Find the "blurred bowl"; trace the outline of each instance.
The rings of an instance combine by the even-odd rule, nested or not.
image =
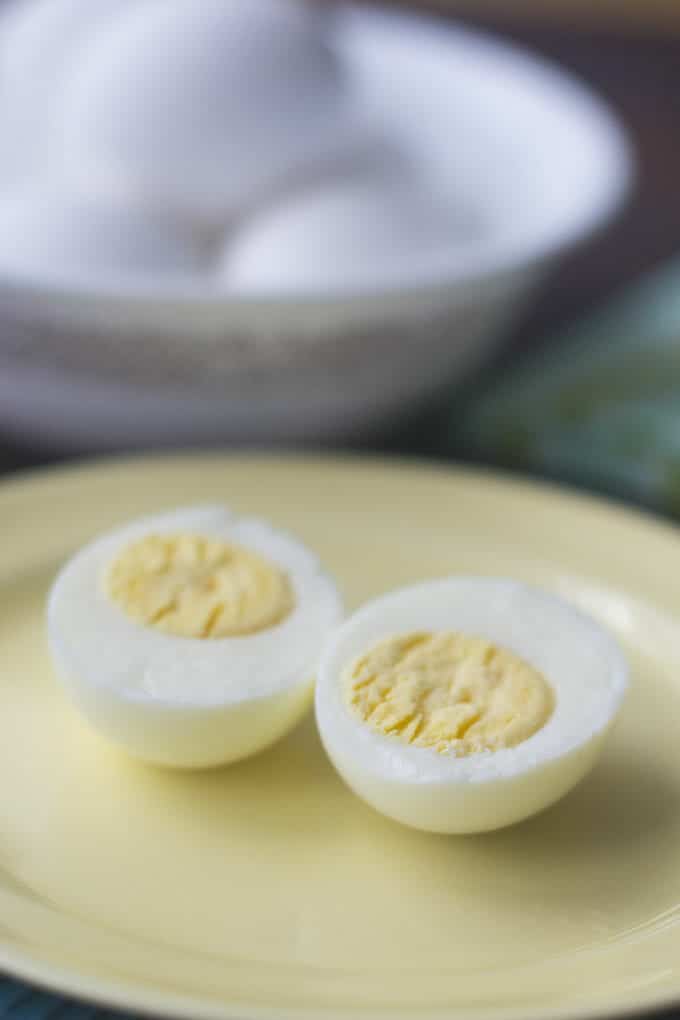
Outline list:
[[[221,292],[215,283],[131,283],[115,279],[75,286],[55,278],[0,278],[0,427],[26,440],[65,449],[93,449],[216,442],[322,442],[347,440],[376,429],[491,356],[558,256],[604,223],[625,196],[633,165],[625,136],[607,107],[576,80],[520,49],[469,30],[403,14],[349,8],[338,16],[338,39],[345,58],[375,112],[418,146],[438,188],[452,190],[459,205],[478,212],[489,227],[483,243],[418,261],[361,289],[281,296],[241,297]]]

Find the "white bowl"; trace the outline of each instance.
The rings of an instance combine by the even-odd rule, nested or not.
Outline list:
[[[338,16],[339,43],[376,115],[409,137],[423,156],[436,188],[453,190],[461,206],[476,210],[493,226],[483,243],[418,259],[363,288],[320,293],[240,297],[222,292],[214,281],[133,283],[115,278],[75,285],[57,275],[0,279],[0,427],[29,440],[65,448],[98,449],[136,445],[221,442],[310,442],[345,440],[375,428],[490,356],[558,256],[606,222],[626,193],[633,165],[625,135],[605,105],[576,80],[520,49],[477,33],[414,16],[349,8]]]

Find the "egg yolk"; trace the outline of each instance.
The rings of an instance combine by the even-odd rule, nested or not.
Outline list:
[[[554,693],[540,672],[512,653],[480,638],[449,632],[407,634],[383,640],[347,670],[345,678],[345,695],[351,711],[378,733],[393,736],[408,744],[458,756],[513,747],[530,737],[547,722],[554,708]]]
[[[292,587],[285,573],[255,552],[216,539],[192,534],[162,534],[146,536],[123,549],[109,568],[106,580],[107,595],[133,620],[167,634],[187,638],[215,639],[250,634],[275,626],[289,615],[295,603]]]

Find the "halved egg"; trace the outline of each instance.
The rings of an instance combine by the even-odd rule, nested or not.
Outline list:
[[[627,662],[614,639],[594,621],[548,592],[507,579],[452,577],[397,591],[375,600],[348,619],[328,642],[320,664],[316,694],[316,713],[321,738],[332,762],[353,791],[381,813],[414,828],[443,833],[471,833],[495,829],[522,820],[554,802],[572,788],[592,767],[620,707],[628,682]]]
[[[98,539],[76,554],[59,573],[48,599],[48,641],[58,677],[82,714],[100,731],[138,757],[166,766],[203,767],[231,762],[257,752],[285,734],[311,704],[314,673],[323,642],[340,620],[342,610],[337,588],[311,552],[297,540],[260,520],[237,517],[219,505],[184,509],[137,521]]]

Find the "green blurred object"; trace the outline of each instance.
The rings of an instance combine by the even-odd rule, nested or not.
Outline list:
[[[447,440],[454,449],[474,458],[580,484],[680,516],[680,260],[675,261],[608,306],[603,312],[572,328],[548,345],[547,349],[480,392],[470,404],[448,424]]]

